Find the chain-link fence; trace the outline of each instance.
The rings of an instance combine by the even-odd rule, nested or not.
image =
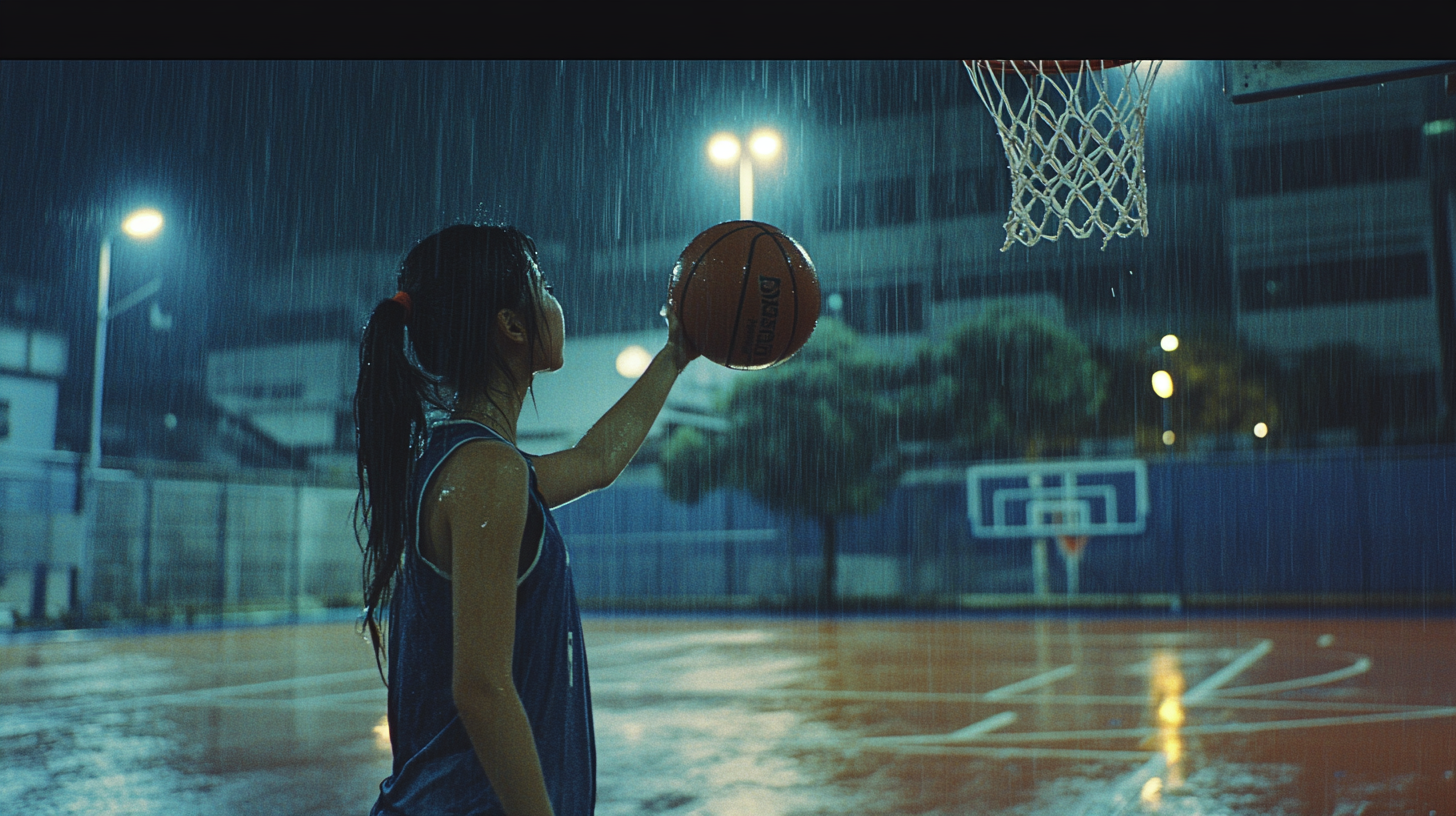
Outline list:
[[[114,469],[91,481],[80,507],[37,506],[16,500],[0,508],[0,604],[10,619],[74,618],[82,614],[93,622],[114,619],[168,619],[260,610],[291,611],[358,605],[360,559],[351,524],[356,491],[345,487],[292,484],[262,484],[200,478],[148,477]]]

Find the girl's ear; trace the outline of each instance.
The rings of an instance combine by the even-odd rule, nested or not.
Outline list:
[[[508,342],[525,345],[528,341],[527,333],[524,326],[520,319],[512,310],[503,309],[498,312],[496,322],[497,328]]]

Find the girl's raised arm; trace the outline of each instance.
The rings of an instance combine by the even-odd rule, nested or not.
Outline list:
[[[682,335],[682,330],[675,314],[670,309],[666,311],[669,327],[669,340],[646,370],[616,404],[603,415],[573,448],[534,459],[538,487],[548,505],[554,508],[609,485],[616,479],[638,451],[662,408],[674,382],[684,367],[698,355]]]

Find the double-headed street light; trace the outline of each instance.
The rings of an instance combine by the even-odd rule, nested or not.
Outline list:
[[[739,170],[740,220],[753,220],[753,206],[754,190],[753,163],[755,159],[765,164],[777,158],[782,149],[782,140],[776,132],[765,128],[753,132],[747,139],[748,149],[744,150],[737,135],[726,132],[718,133],[709,140],[708,153],[713,162],[721,166],[730,167],[736,160]]]
[[[95,345],[89,454],[89,464],[93,473],[100,468],[102,452],[101,444],[102,406],[108,322],[113,314],[119,314],[154,294],[160,287],[160,279],[155,279],[129,295],[113,307],[110,303],[111,251],[114,233],[108,230],[100,243],[98,279],[97,322]],[[156,210],[148,208],[132,212],[121,224],[121,232],[134,239],[143,240],[153,238],[161,231],[164,221],[162,214]]]

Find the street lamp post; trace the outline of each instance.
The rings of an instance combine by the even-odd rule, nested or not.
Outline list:
[[[97,322],[95,338],[93,381],[88,463],[92,473],[100,469],[102,453],[101,436],[105,362],[109,321],[113,313],[110,303],[111,251],[114,234],[109,230],[100,243],[98,279]],[[137,240],[150,239],[160,232],[164,222],[162,215],[154,209],[143,209],[130,214],[121,225],[122,232]],[[154,293],[160,285],[155,279],[130,295],[114,310],[117,314]]]
[[[102,462],[101,427],[108,325],[110,318],[151,297],[160,287],[160,279],[154,279],[112,306],[110,302],[111,255],[114,232],[109,228],[101,240],[99,255],[97,313],[87,476],[88,487],[77,484],[78,496],[86,495],[85,506],[89,531],[83,538],[75,575],[74,593],[71,599],[73,613],[85,620],[91,594],[91,564],[93,548],[90,541],[96,534],[97,517],[96,482]],[[142,209],[132,213],[121,223],[121,231],[132,238],[142,240],[154,237],[162,228],[165,219],[155,209]]]
[[[749,135],[747,151],[743,150],[738,137],[728,132],[719,133],[709,140],[708,154],[716,164],[727,167],[737,162],[739,173],[740,220],[753,220],[754,179],[753,158],[765,163],[777,158],[782,148],[782,140],[776,132],[768,129],[760,129]]]

